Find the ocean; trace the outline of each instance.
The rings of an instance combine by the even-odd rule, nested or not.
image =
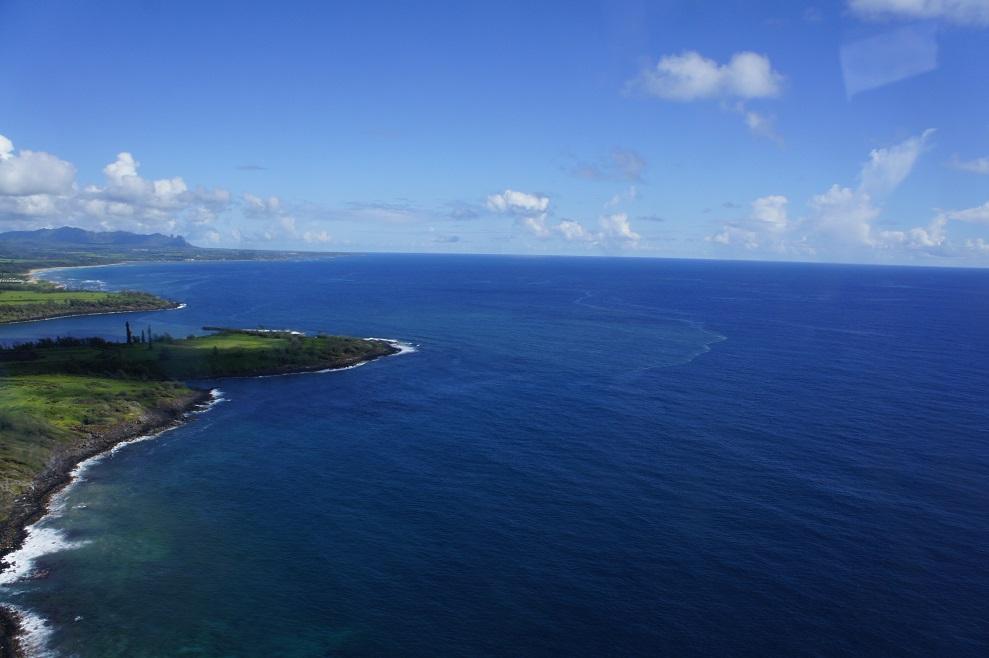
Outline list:
[[[81,657],[222,656],[850,655],[985,656],[989,646],[989,270],[622,259],[479,256],[367,255],[320,261],[139,264],[51,272],[52,278],[99,288],[148,290],[187,303],[182,310],[55,320],[0,328],[0,342],[57,334],[123,336],[123,322],[183,337],[208,325],[297,329],[403,340],[416,350],[337,373],[197,382],[222,391],[222,401],[184,426],[90,462],[34,530],[35,578],[2,584],[0,598],[28,613],[38,654]]]

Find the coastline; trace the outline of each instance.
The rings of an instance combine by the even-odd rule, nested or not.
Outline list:
[[[7,321],[0,321],[0,326],[30,323],[58,319],[104,315],[172,310],[177,310],[187,307],[185,303],[168,300],[162,300],[168,302],[168,305],[151,308],[126,309],[77,313],[59,313],[21,320]],[[46,272],[93,267],[106,267],[124,264],[128,262],[93,265],[58,266],[32,269],[27,271],[26,281],[35,284],[43,282],[49,283],[62,290],[69,290],[64,283],[54,282],[41,275]]]
[[[130,313],[146,313],[159,311],[180,310],[187,307],[187,303],[178,302],[174,302],[173,305],[165,307],[144,309],[135,309],[111,311],[105,311],[89,313],[60,314],[25,320],[20,320],[5,322],[0,322],[0,326],[31,323],[36,322],[42,322],[50,320],[103,315],[110,315]]]
[[[6,521],[0,523],[0,575],[14,567],[7,559],[23,547],[31,526],[49,513],[52,499],[73,481],[78,468],[88,460],[110,453],[120,446],[148,437],[154,437],[184,424],[194,414],[206,411],[222,399],[219,389],[193,389],[190,394],[169,408],[150,411],[138,422],[120,424],[93,436],[85,443],[52,458],[44,470],[34,478],[35,485],[31,491],[16,501],[14,509]],[[29,658],[32,645],[26,641],[32,627],[24,612],[9,604],[0,603],[0,658]],[[354,368],[386,356],[396,356],[417,351],[413,345],[392,339],[374,339],[387,342],[393,351],[388,353],[330,368],[322,366],[220,378],[254,378],[326,373]]]
[[[34,486],[30,492],[19,499],[8,519],[0,524],[0,574],[13,566],[7,562],[8,556],[22,547],[30,526],[47,514],[52,497],[73,481],[73,471],[84,461],[111,451],[117,446],[150,435],[155,435],[183,424],[190,414],[215,401],[214,391],[194,389],[189,395],[172,407],[147,412],[139,421],[115,426],[104,432],[95,434],[86,442],[53,458],[42,472],[34,477]],[[24,648],[21,643],[24,627],[21,613],[6,605],[0,605],[0,657],[25,658]]]

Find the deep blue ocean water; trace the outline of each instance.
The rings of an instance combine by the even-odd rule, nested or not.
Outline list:
[[[419,351],[336,373],[200,382],[221,388],[228,401],[154,440],[130,445],[91,465],[40,526],[63,546],[34,562],[49,575],[0,588],[0,597],[46,620],[45,647],[58,656],[122,656],[835,655],[987,655],[989,639],[989,271],[653,260],[380,255],[312,262],[151,264],[63,271],[54,278],[161,293],[189,304],[178,311],[69,319],[3,327],[0,341],[58,334],[121,336],[124,319],[181,337],[207,324],[316,330],[409,340]]]

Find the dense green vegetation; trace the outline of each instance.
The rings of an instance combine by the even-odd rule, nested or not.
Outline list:
[[[105,292],[62,290],[49,285],[26,283],[2,283],[0,287],[0,324],[82,314],[156,310],[176,307],[177,304],[150,294],[141,292]]]
[[[32,482],[61,455],[72,454],[128,424],[137,426],[159,416],[163,423],[203,395],[176,380],[233,376],[262,375],[345,367],[396,352],[394,347],[384,341],[325,335],[309,337],[286,332],[268,332],[225,329],[215,334],[177,339],[124,325],[122,333],[128,340],[113,343],[99,338],[55,338],[0,349],[0,528],[9,517],[16,497],[32,491]]]
[[[77,375],[52,375],[5,377],[0,381],[0,522],[6,519],[15,498],[31,489],[33,480],[44,468],[54,454],[72,449],[92,435],[129,422],[137,422],[150,410],[175,407],[192,394],[191,390],[179,382],[118,380],[104,377]]]
[[[311,337],[282,332],[265,333],[236,330],[225,330],[220,333],[177,340],[167,335],[155,335],[151,342],[142,342],[138,334],[132,343],[107,342],[100,339],[48,339],[0,350],[0,367],[11,375],[81,374],[133,379],[188,379],[265,374],[344,367],[394,352],[394,347],[383,341],[324,335]]]

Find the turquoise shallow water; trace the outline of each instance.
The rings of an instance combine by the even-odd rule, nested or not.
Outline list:
[[[628,260],[490,257],[368,256],[307,263],[196,263],[121,266],[55,273],[113,288],[143,288],[187,302],[183,310],[127,316],[131,322],[182,336],[207,324],[296,328],[407,340],[418,351],[338,373],[210,382],[227,399],[178,430],[123,448],[88,467],[38,530],[57,547],[29,565],[46,577],[7,583],[0,594],[42,621],[39,649],[62,656],[599,655],[603,654],[982,655],[987,646],[989,427],[987,400],[989,273],[980,271]],[[0,341],[51,333],[119,335],[124,317],[100,316],[3,327]]]

